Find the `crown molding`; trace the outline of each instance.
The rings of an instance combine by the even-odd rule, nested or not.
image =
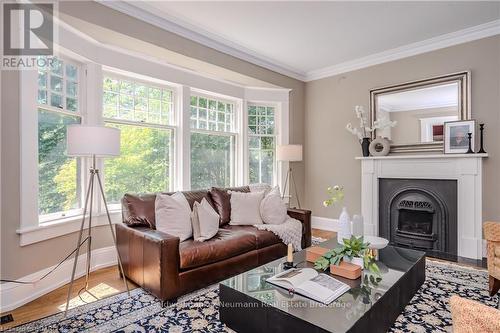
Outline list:
[[[500,20],[496,20],[490,22],[435,37],[378,53],[367,56],[320,69],[307,72],[305,81],[312,81],[368,67],[428,52],[472,41],[500,34]]]
[[[372,66],[460,44],[500,34],[500,19],[428,39],[348,61],[334,65],[306,72],[278,62],[231,41],[223,37],[164,13],[160,16],[152,13],[153,8],[144,2],[136,2],[132,4],[125,1],[113,1],[95,0],[108,7],[193,41],[221,52],[284,75],[306,82],[320,79]]]
[[[283,75],[303,81],[306,79],[306,73],[284,64],[280,64],[276,61],[259,54],[254,51],[230,41],[216,34],[207,31],[167,14],[163,13],[159,16],[148,11],[147,8],[151,8],[146,2],[137,2],[133,4],[123,1],[99,1],[99,3],[113,9],[183,37],[226,54],[273,71]]]

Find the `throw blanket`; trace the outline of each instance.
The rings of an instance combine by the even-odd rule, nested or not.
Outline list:
[[[281,224],[265,224],[253,225],[260,230],[266,230],[271,232],[278,236],[284,244],[292,244],[294,251],[300,251],[301,249],[302,227],[302,223],[299,221],[288,216],[286,221]]]

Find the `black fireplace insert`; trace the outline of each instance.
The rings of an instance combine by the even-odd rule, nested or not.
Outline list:
[[[455,180],[409,179],[403,179],[381,178],[379,182],[379,235],[388,239],[392,245],[423,250],[432,256],[443,257],[450,255],[457,255],[457,184]]]

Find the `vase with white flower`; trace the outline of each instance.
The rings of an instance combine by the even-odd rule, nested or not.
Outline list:
[[[371,139],[372,133],[376,130],[381,130],[392,127],[396,126],[397,122],[395,121],[391,121],[388,117],[384,117],[373,122],[373,126],[370,128],[368,121],[368,115],[362,106],[356,105],[354,109],[357,117],[359,121],[359,127],[355,127],[350,123],[346,124],[346,129],[351,133],[357,137],[362,147],[362,153],[364,157],[368,157],[370,153],[369,152],[369,147]]]
[[[344,206],[341,213],[339,217],[339,229],[337,232],[337,241],[342,244],[344,238],[351,238],[351,226],[350,217],[346,207]],[[327,188],[328,198],[322,203],[326,207],[335,206],[336,203],[342,202],[345,196],[344,191],[344,187],[339,185],[335,185],[335,186]]]

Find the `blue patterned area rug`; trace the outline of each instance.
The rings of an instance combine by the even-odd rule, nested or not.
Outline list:
[[[70,310],[66,319],[61,313],[13,328],[6,332],[90,332],[94,333],[107,332],[233,332],[219,321],[218,311],[219,307],[218,286],[214,285],[182,297],[173,305],[163,308],[155,298],[141,289],[134,289],[129,296],[124,293]],[[448,306],[448,300],[451,295],[456,294],[495,307],[499,296],[489,297],[487,289],[487,271],[468,268],[449,263],[445,263],[427,260],[425,283],[398,318],[389,332],[451,332],[451,318]]]

